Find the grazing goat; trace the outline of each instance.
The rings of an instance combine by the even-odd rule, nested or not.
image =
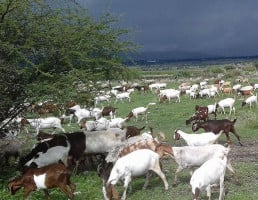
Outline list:
[[[50,199],[50,197],[49,193],[47,189],[55,188],[57,187],[69,197],[69,199],[73,200],[74,196],[73,192],[75,191],[76,187],[70,180],[70,173],[63,164],[59,163],[55,164],[53,164],[45,167],[39,168],[30,168],[20,177],[18,177],[8,183],[8,188],[12,195],[14,195],[20,188],[24,187],[24,191],[23,198],[26,199],[31,192],[36,190],[43,189],[46,199]],[[70,187],[71,191],[67,189],[67,185]]]
[[[169,145],[161,143],[155,148],[159,148],[162,146],[164,152],[174,158],[178,166],[176,171],[175,174],[174,181],[173,185],[175,186],[177,183],[177,174],[183,170],[183,169],[190,168],[192,172],[194,167],[197,167],[202,165],[203,163],[212,158],[218,158],[222,159],[226,154],[227,156],[230,150],[230,147],[225,147],[219,144],[214,144],[202,146],[188,146],[176,147],[172,147]],[[235,174],[235,172],[229,160],[227,162],[227,168],[233,173],[231,174]]]
[[[148,172],[151,170],[155,172],[162,180],[164,184],[165,190],[168,190],[168,183],[166,179],[165,175],[161,170],[159,161],[160,157],[160,155],[151,150],[147,149],[141,149],[133,152],[122,157],[117,160],[112,169],[108,180],[106,184],[107,187],[111,187],[108,185],[116,185],[119,180],[122,179],[124,180],[124,191],[121,200],[125,200],[126,198],[126,193],[128,186],[131,181],[132,177],[140,176],[143,175],[147,174],[146,177],[145,183],[143,187],[145,189],[147,186],[149,182],[150,173]]]
[[[168,100],[170,104],[171,99],[177,99],[176,102],[180,102],[180,91],[172,89],[165,89],[167,90],[163,90],[159,91],[159,101],[168,99]]]
[[[232,111],[233,111],[235,115],[235,106],[234,108],[235,99],[231,98],[225,98],[227,99],[220,100],[217,105],[217,109],[220,108],[222,109],[223,114],[225,114],[225,108],[229,107],[228,108],[230,109],[229,114],[230,116]]]
[[[49,117],[45,118],[29,119],[21,119],[21,123],[22,125],[26,125],[28,124],[36,129],[36,134],[38,134],[40,129],[45,129],[54,128],[52,129],[58,128],[64,132],[66,132],[65,131],[61,124],[61,120],[59,118],[55,117]]]
[[[150,105],[154,105],[157,103],[150,103],[145,107],[138,107],[134,109],[127,115],[129,121],[132,117],[136,117],[135,118],[136,123],[138,119],[138,115],[142,115],[143,116],[142,119],[142,121],[144,117],[147,122],[147,111]]]
[[[190,117],[190,118],[186,120],[186,125],[188,125],[192,123],[194,121],[202,121],[200,120],[207,121],[209,119],[208,116],[208,107],[201,107],[196,111],[195,111],[194,115]]]
[[[174,138],[175,140],[179,140],[181,136],[184,139],[188,146],[202,146],[215,143],[218,139],[219,138],[223,131],[222,129],[220,132],[221,133],[215,134],[212,132],[208,132],[197,134],[192,134],[186,133],[178,129],[174,131]]]
[[[227,158],[225,155],[224,158],[213,158],[205,162],[202,166],[195,170],[191,178],[190,182],[192,189],[193,198],[194,200],[198,200],[200,195],[201,191],[205,189],[207,193],[209,200],[211,200],[211,186],[215,184],[219,183],[220,187],[220,189],[219,200],[223,200],[224,198],[224,179],[226,170],[227,162]]]
[[[203,128],[205,131],[209,132],[213,132],[214,134],[218,134],[222,129],[224,133],[225,133],[227,138],[227,142],[230,144],[232,143],[229,136],[229,132],[231,132],[234,134],[238,141],[241,146],[242,146],[241,141],[240,143],[240,138],[235,129],[234,125],[237,119],[234,119],[234,121],[231,121],[227,119],[223,119],[221,120],[209,120],[205,122],[196,122],[192,125],[192,129],[195,133],[196,130],[197,132],[199,128]]]
[[[118,100],[122,101],[123,99],[127,99],[129,103],[130,101],[131,103],[130,93],[128,92],[125,92],[117,94],[115,96],[115,102],[116,104]]]
[[[243,101],[241,105],[242,105],[242,107],[246,105],[247,104],[249,104],[250,110],[252,106],[252,104],[256,106],[257,104],[257,94],[255,95],[253,95],[249,97],[244,101]]]

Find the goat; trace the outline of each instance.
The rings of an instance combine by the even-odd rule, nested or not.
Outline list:
[[[36,190],[43,189],[46,199],[50,199],[50,197],[49,193],[47,189],[55,188],[57,187],[69,197],[69,199],[73,200],[74,196],[73,192],[75,191],[76,187],[70,180],[70,173],[63,164],[57,163],[58,164],[53,164],[45,167],[39,168],[30,168],[20,177],[18,177],[8,183],[8,188],[12,195],[14,195],[20,188],[24,187],[24,189],[23,198],[26,199],[31,192]],[[70,187],[71,191],[67,190],[67,185]]]
[[[53,129],[58,128],[64,132],[66,132],[65,131],[61,124],[61,120],[59,118],[55,117],[48,117],[46,118],[29,119],[21,119],[21,124],[24,125],[28,124],[36,129],[36,134],[38,134],[40,129],[44,129],[53,128]]]
[[[170,104],[171,99],[177,99],[177,102],[180,102],[180,91],[172,89],[167,89],[165,90],[159,91],[159,101],[163,100],[168,99],[168,100]]]
[[[203,163],[212,158],[218,158],[223,159],[224,155],[228,155],[229,151],[230,151],[230,147],[225,147],[219,144],[214,144],[202,146],[189,146],[175,147],[165,144],[161,143],[155,148],[160,148],[162,145],[163,152],[166,152],[166,154],[170,155],[176,162],[178,166],[175,173],[174,181],[173,185],[175,186],[177,183],[177,174],[183,170],[183,169],[190,168],[192,173],[192,169],[195,167],[201,166]],[[227,162],[227,169],[231,171],[233,175],[235,175],[235,171],[231,164],[229,160]],[[194,155],[198,155],[199,156],[194,156]]]
[[[249,97],[244,101],[243,101],[241,105],[242,105],[242,107],[246,105],[247,104],[249,104],[250,109],[251,109],[253,103],[256,107],[257,103],[257,94],[255,95],[253,95]]]
[[[117,109],[119,109],[112,106],[105,106],[105,107],[101,109],[97,108],[95,108],[92,110],[92,114],[95,118],[96,120],[100,118],[100,117],[109,116],[110,116],[110,120],[111,119],[115,118],[116,110]]]
[[[81,129],[84,129],[88,131],[95,131],[106,130],[110,127],[109,122],[110,121],[103,117],[102,117],[97,120],[93,121],[92,120],[86,121],[81,124]]]
[[[214,133],[214,134],[218,134],[222,129],[223,131],[226,135],[228,143],[230,144],[232,143],[229,136],[229,132],[231,132],[234,134],[238,141],[241,146],[242,146],[241,141],[240,143],[240,138],[235,129],[234,125],[237,119],[235,119],[232,121],[231,121],[227,119],[224,119],[220,120],[210,120],[203,122],[196,122],[192,125],[192,129],[195,133],[196,130],[197,132],[199,128],[203,128],[205,131],[210,132],[210,131]]]
[[[241,87],[239,90],[238,95],[246,96],[247,95],[253,95],[253,90],[254,90],[253,86],[249,85],[247,86]]]
[[[20,167],[26,167],[33,166],[40,167],[59,162],[61,160],[68,167],[71,163],[68,161],[75,161],[76,166],[76,170],[80,160],[84,153],[104,153],[108,152],[115,146],[122,143],[125,139],[125,131],[118,128],[109,128],[111,129],[100,131],[93,131],[75,132],[67,134],[56,134],[55,137],[50,140],[37,144],[31,151],[31,152],[24,157],[20,159]]]
[[[82,108],[78,105],[76,105],[74,106],[69,108],[68,111],[72,111],[72,112],[77,118],[77,123],[79,124],[81,120],[85,118],[89,118],[93,116],[92,115],[90,111],[88,109]]]
[[[202,121],[200,120],[207,121],[208,119],[208,107],[202,107],[200,108],[196,111],[195,112],[193,116],[186,120],[186,125],[188,125],[192,123],[194,121]]]
[[[225,98],[227,99],[220,100],[217,105],[217,109],[220,108],[222,109],[223,114],[225,114],[225,108],[228,107],[230,109],[229,114],[230,116],[232,111],[233,111],[235,115],[235,106],[234,108],[235,99],[231,98]]]
[[[112,106],[105,106],[102,110],[102,116],[110,116],[111,119],[115,118],[116,110],[119,109]]]
[[[130,101],[131,103],[130,93],[128,92],[125,92],[117,94],[115,96],[115,102],[116,104],[118,100],[122,101],[123,99],[127,99],[129,103]]]
[[[222,133],[223,132],[222,130],[217,134],[212,133],[214,132],[207,132],[199,134],[192,134],[186,133],[181,130],[177,129],[174,133],[174,138],[175,140],[179,140],[181,136],[184,139],[188,146],[202,146],[215,143],[218,139]]]
[[[191,178],[190,182],[192,189],[193,199],[196,200],[199,198],[201,191],[205,189],[207,192],[208,199],[211,200],[211,186],[215,184],[219,183],[220,187],[220,189],[219,200],[225,199],[224,198],[224,179],[226,170],[227,162],[227,158],[225,155],[222,159],[220,158],[213,158],[205,162],[202,166],[197,169],[196,169]]]
[[[142,128],[138,128],[134,126],[127,126],[122,129],[126,130],[126,138],[133,137],[139,135],[140,135],[140,133],[145,127],[144,125]]]
[[[195,107],[195,111],[201,111],[201,110],[205,112],[206,112],[207,110],[208,114],[213,114],[215,117],[216,119],[216,107],[217,103],[216,102],[213,106],[212,104],[206,106],[202,106],[196,105]],[[205,119],[204,121],[206,121]]]
[[[154,83],[149,85],[149,89],[152,91],[154,89],[166,88],[167,84],[165,83]]]
[[[126,118],[114,118],[109,120],[109,124],[110,128],[118,128],[122,129],[125,125],[125,124],[128,120],[127,116]]]
[[[145,107],[139,107],[132,109],[132,111],[127,115],[128,119],[128,122],[132,117],[136,117],[135,118],[136,123],[138,119],[138,115],[143,115],[142,119],[142,121],[144,117],[147,122],[147,111],[150,105],[154,105],[157,103],[150,103]]]
[[[151,170],[154,171],[162,180],[164,184],[165,190],[168,190],[168,183],[166,179],[165,175],[161,170],[159,162],[160,155],[148,149],[141,149],[133,152],[122,157],[117,160],[112,169],[108,180],[106,184],[108,188],[110,184],[112,185],[116,185],[119,180],[122,179],[124,180],[124,191],[121,199],[124,200],[126,199],[126,193],[128,186],[131,181],[132,177],[144,175],[147,173],[145,183],[143,187],[144,188],[146,188],[148,184],[149,180],[150,173],[148,173],[150,169]],[[141,160],[141,162],[138,161]]]
[[[103,192],[105,199],[112,199],[112,196],[114,199],[118,199],[118,195],[114,187],[111,184],[111,187],[105,187],[105,185],[107,181],[114,163],[116,162],[118,158],[122,157],[130,153],[139,149],[149,149],[155,151],[156,145],[159,143],[156,138],[154,140],[151,135],[150,137],[145,135],[148,133],[145,134],[140,136],[136,136],[132,138],[129,138],[122,143],[121,145],[117,146],[116,146],[110,151],[109,152],[105,159],[98,167],[99,176],[102,178],[103,184]]]
[[[100,102],[107,102],[109,105],[109,100],[111,96],[109,95],[100,95],[102,96],[97,96],[94,98],[94,102],[95,106]]]
[[[61,135],[56,135],[51,139],[47,141],[40,143],[39,143],[25,156],[20,159],[19,165],[22,170],[25,168],[33,166],[38,168],[42,167],[62,161],[67,167],[68,165],[68,157],[71,147],[70,143],[67,140],[67,139],[66,135],[60,134]]]

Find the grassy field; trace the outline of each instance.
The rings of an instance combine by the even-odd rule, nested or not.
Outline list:
[[[231,116],[219,114],[218,119],[228,118],[231,119],[238,118],[235,127],[241,138],[244,147],[239,146],[235,137],[231,133],[230,135],[234,145],[229,157],[232,159],[232,166],[236,169],[237,173],[238,182],[233,181],[232,175],[227,171],[225,182],[226,194],[226,200],[254,200],[258,199],[258,156],[257,152],[258,146],[258,106],[251,110],[247,107],[241,108],[242,97],[236,97],[236,114]],[[224,95],[219,96],[214,99],[195,99],[191,100],[185,96],[181,96],[181,103],[159,103],[154,93],[141,93],[135,92],[132,96],[132,103],[120,103],[114,104],[112,100],[111,105],[118,107],[117,117],[125,117],[134,107],[145,106],[150,102],[156,102],[157,104],[149,107],[148,124],[144,121],[134,122],[133,120],[128,124],[140,127],[145,126],[147,131],[152,126],[156,135],[160,131],[166,134],[167,142],[174,146],[180,146],[184,145],[184,141],[173,141],[173,134],[174,130],[179,128],[186,132],[191,132],[191,127],[185,125],[185,120],[189,118],[194,112],[194,105],[205,105],[212,104],[219,100],[230,96]],[[174,161],[170,159],[164,159],[164,166],[165,173],[170,186],[168,191],[164,191],[164,187],[162,182],[157,176],[153,176],[147,189],[143,191],[142,188],[144,181],[144,177],[135,178],[132,182],[132,191],[128,192],[127,199],[132,200],[162,199],[163,200],[184,200],[191,199],[190,177],[188,169],[178,175],[179,183],[176,187],[172,187],[174,173],[176,169],[176,165]],[[103,199],[101,190],[102,182],[95,172],[90,171],[72,177],[72,181],[77,185],[77,193],[75,199],[81,199],[98,200]],[[19,174],[15,166],[8,168],[2,167],[0,173],[0,199],[22,199],[22,190],[18,192],[14,197],[10,195],[6,187],[8,179]],[[24,134],[19,136],[24,140],[24,151],[27,152],[35,141],[32,136]],[[56,200],[67,199],[65,195],[58,190],[51,190],[51,197]],[[44,199],[44,192],[33,192],[28,199]],[[66,125],[63,127],[68,131],[79,130],[79,126],[74,122],[70,127]],[[212,195],[212,199],[217,199],[219,194],[219,189],[214,189]],[[167,88],[177,88],[180,83],[174,82],[170,82]],[[223,144],[227,141],[225,135],[222,135],[218,142]],[[203,191],[201,199],[206,199],[206,195]],[[122,186],[118,186],[119,193],[123,190]]]

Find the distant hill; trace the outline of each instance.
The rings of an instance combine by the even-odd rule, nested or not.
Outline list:
[[[214,63],[236,62],[247,61],[249,60],[258,61],[258,55],[229,57],[216,55],[212,55],[200,53],[184,52],[175,52],[171,51],[157,52],[149,51],[151,52],[141,52],[137,54],[132,54],[129,56],[133,59],[130,61],[126,61],[126,64],[136,64],[153,65],[157,64],[174,63],[186,63],[197,64],[197,65],[201,63],[211,63],[216,64]]]

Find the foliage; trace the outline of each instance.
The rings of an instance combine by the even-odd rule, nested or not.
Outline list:
[[[8,117],[12,117],[17,115],[21,110],[26,96],[24,85],[24,79],[22,75],[23,74],[18,73],[18,72],[14,66],[1,63],[0,64],[0,77],[1,75],[0,84],[0,94],[1,98],[0,105],[0,121],[2,121]]]
[[[59,101],[63,101],[70,100],[75,98],[80,99],[80,103],[84,103],[89,104],[95,91],[98,90],[96,82],[101,80],[124,79],[130,79],[134,78],[138,75],[136,71],[132,72],[123,66],[121,58],[126,56],[128,52],[133,51],[137,48],[132,42],[122,39],[125,35],[129,34],[129,30],[119,28],[115,25],[119,20],[114,16],[108,13],[96,20],[89,16],[87,10],[82,8],[72,1],[67,0],[63,2],[65,6],[57,8],[56,1],[33,0],[19,1],[21,0],[4,0],[0,5],[0,60],[3,64],[8,65],[15,66],[18,74],[23,74],[22,87],[26,90],[27,98],[33,101],[38,101],[46,99],[53,99]],[[84,90],[82,91],[76,87],[77,82],[84,86]]]

